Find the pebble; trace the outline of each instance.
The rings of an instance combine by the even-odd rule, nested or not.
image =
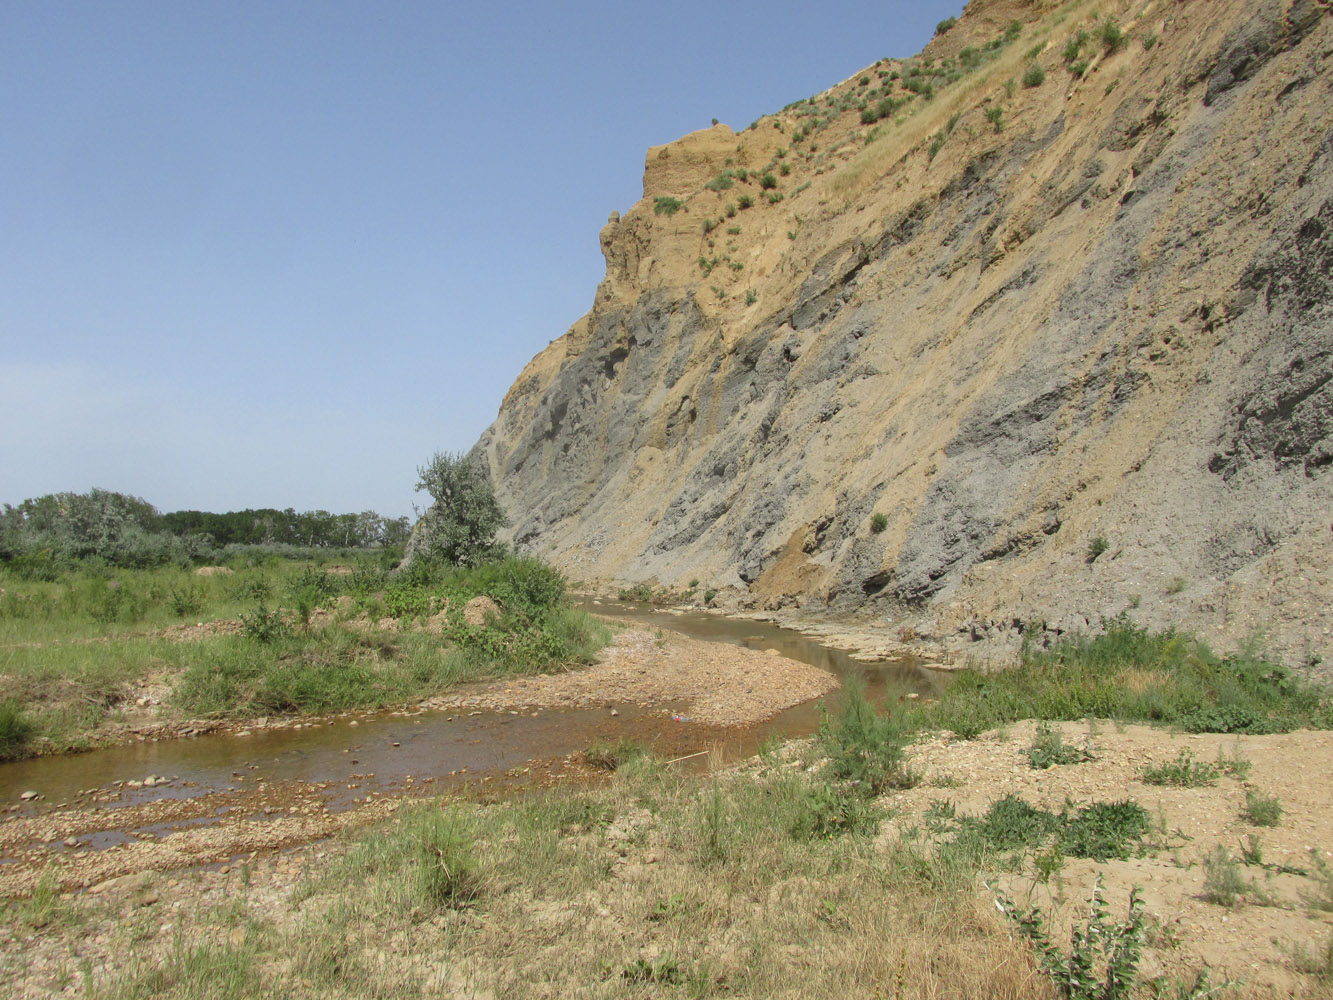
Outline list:
[[[22,793],[20,797],[23,801],[30,801],[38,799],[40,797],[39,793],[33,790],[27,790]]]

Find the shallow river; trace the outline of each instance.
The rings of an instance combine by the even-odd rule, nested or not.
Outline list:
[[[47,804],[73,800],[80,791],[153,775],[170,776],[170,785],[136,789],[124,788],[110,809],[156,800],[190,797],[292,781],[331,784],[325,797],[330,809],[346,808],[356,799],[425,786],[435,791],[460,783],[496,780],[534,760],[564,757],[601,740],[636,739],[692,768],[748,756],[772,735],[793,737],[811,734],[819,723],[819,705],[810,702],[793,708],[758,726],[725,729],[676,720],[671,712],[617,704],[614,717],[606,707],[517,713],[438,711],[386,712],[347,717],[296,728],[252,728],[246,734],[226,733],[130,744],[84,753],[0,764],[0,804],[17,804],[24,790],[38,790]],[[693,612],[680,614],[612,602],[588,602],[587,609],[613,618],[666,628],[694,638],[777,651],[847,678],[860,677],[873,701],[910,693],[931,694],[941,679],[914,661],[863,663],[793,631],[768,624]],[[40,807],[24,804],[21,813]]]

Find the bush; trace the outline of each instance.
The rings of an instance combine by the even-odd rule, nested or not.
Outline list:
[[[1108,540],[1103,536],[1099,535],[1090,540],[1086,553],[1085,561],[1090,564],[1092,563],[1109,548]]]
[[[1272,827],[1278,826],[1284,811],[1277,796],[1270,796],[1260,792],[1251,790],[1246,792],[1246,802],[1241,814],[1245,821],[1255,826]]]
[[[1040,64],[1034,63],[1026,69],[1022,79],[1023,85],[1028,88],[1035,88],[1040,86],[1045,82],[1046,74],[1043,68]]]
[[[903,749],[909,738],[893,717],[878,715],[865,696],[864,689],[854,683],[849,683],[845,693],[844,705],[837,721],[832,724],[826,715],[820,724],[819,739],[829,758],[828,773],[831,778],[848,782],[864,794],[877,795],[891,788],[912,788],[919,779],[907,768]]]
[[[1043,925],[1042,915],[1036,907],[1022,911],[1004,894],[996,894],[996,903],[999,909],[1014,922],[1020,935],[1033,944],[1038,953],[1042,970],[1069,1000],[1117,1000],[1128,997],[1135,983],[1145,929],[1143,901],[1136,888],[1131,890],[1127,918],[1121,923],[1110,922],[1102,894],[1101,879],[1099,875],[1093,887],[1088,919],[1082,928],[1076,922],[1071,930],[1070,946],[1067,956],[1052,942]]]
[[[771,173],[765,173],[760,179],[760,183],[761,189],[768,190],[776,188],[778,182],[775,176]]]
[[[427,465],[418,469],[420,480],[415,488],[428,491],[434,501],[416,525],[406,561],[419,557],[459,566],[474,565],[494,556],[496,552],[495,533],[506,524],[506,517],[494,495],[492,486],[484,470],[470,458],[462,454],[436,453]]]
[[[936,26],[934,34],[938,36],[945,34],[955,26],[957,22],[957,18],[952,16],[938,22]]]
[[[737,200],[737,207],[742,210],[748,209],[752,207],[754,203],[753,197],[747,194],[741,194]]]
[[[1102,861],[1112,858],[1126,859],[1151,829],[1151,819],[1145,809],[1135,801],[1128,800],[1112,803],[1096,802],[1082,808],[1071,818],[1067,818],[1061,840],[1061,847],[1068,855]]]
[[[1113,18],[1108,17],[1101,26],[1098,35],[1106,54],[1112,54],[1120,51],[1128,45],[1129,37],[1119,26]]]
[[[0,701],[0,761],[19,757],[36,729],[23,713],[18,702],[11,699]]]
[[[684,201],[670,196],[659,196],[654,198],[654,214],[672,216],[684,206]]]
[[[881,533],[888,527],[888,518],[886,514],[882,512],[878,512],[872,516],[870,523],[870,531],[875,534]]]

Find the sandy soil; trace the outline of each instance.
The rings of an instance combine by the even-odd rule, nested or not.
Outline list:
[[[1305,980],[1296,971],[1301,962],[1319,954],[1333,932],[1333,915],[1311,904],[1330,890],[1319,878],[1316,858],[1333,859],[1333,733],[1305,732],[1263,737],[1191,736],[1137,726],[1070,724],[1060,726],[1067,742],[1089,746],[1096,760],[1034,771],[1020,751],[1029,745],[1036,725],[1025,722],[968,743],[933,738],[911,747],[910,758],[923,780],[917,787],[887,796],[892,811],[875,842],[882,850],[924,823],[924,814],[934,801],[950,800],[961,813],[978,813],[1007,793],[1055,811],[1065,804],[1134,798],[1158,818],[1159,827],[1143,857],[1105,863],[1068,859],[1047,885],[1014,875],[999,879],[996,887],[1049,915],[1054,939],[1064,942],[1071,919],[1082,916],[1094,879],[1101,877],[1112,915],[1123,918],[1131,885],[1142,888],[1150,927],[1141,972],[1146,976],[1187,976],[1205,966],[1214,984],[1228,978],[1242,985],[1241,995],[1301,996]],[[81,895],[61,897],[65,915],[39,928],[15,919],[0,923],[0,973],[24,998],[54,995],[76,965],[86,960],[99,969],[124,967],[125,926],[141,924],[153,935],[215,901],[244,892],[249,904],[280,922],[303,870],[319,865],[333,846],[319,839],[355,822],[386,816],[399,800],[382,798],[345,813],[329,813],[318,805],[318,788],[238,791],[229,803],[235,815],[216,827],[180,830],[106,851],[50,851],[66,885],[89,887]],[[1262,837],[1263,861],[1310,874],[1278,874],[1253,865],[1240,868],[1251,887],[1234,908],[1205,901],[1203,858],[1220,843],[1236,855],[1250,836]],[[1201,762],[1239,756],[1253,764],[1244,780],[1224,777],[1201,789],[1144,785],[1143,767],[1175,760],[1182,749]],[[81,811],[104,808],[97,800],[103,791],[58,813],[0,823],[0,849],[35,832],[27,827],[48,824],[53,835],[78,828]],[[1278,796],[1284,811],[1278,826],[1257,829],[1240,816],[1247,789]],[[28,875],[0,883],[6,896],[29,889],[35,868],[24,864]],[[178,803],[164,807],[185,815],[192,807]],[[802,755],[793,747],[792,767]]]
[[[993,801],[1012,792],[1035,806],[1058,812],[1065,802],[1135,800],[1157,817],[1160,829],[1154,836],[1159,848],[1140,858],[1102,863],[1070,858],[1048,886],[1013,877],[1000,883],[1019,902],[1030,900],[1048,913],[1054,901],[1061,915],[1055,939],[1066,942],[1070,913],[1085,910],[1095,878],[1101,874],[1113,913],[1122,920],[1131,886],[1140,886],[1152,924],[1145,975],[1169,974],[1203,965],[1214,969],[1213,983],[1225,977],[1286,992],[1299,986],[1292,973],[1295,954],[1319,955],[1333,933],[1333,913],[1309,907],[1306,900],[1333,889],[1320,884],[1315,856],[1333,864],[1333,733],[1305,731],[1271,736],[1186,735],[1145,727],[1066,723],[1059,726],[1067,743],[1090,745],[1096,760],[1037,771],[1020,751],[1029,746],[1037,724],[1027,721],[970,742],[926,741],[910,749],[911,760],[925,780],[914,789],[892,794],[887,801],[898,812],[881,834],[886,841],[921,823],[931,803],[947,799],[962,813],[979,814]],[[1277,874],[1257,866],[1241,866],[1241,874],[1255,886],[1235,909],[1204,901],[1204,859],[1219,843],[1238,858],[1249,837],[1259,837],[1264,863],[1308,870],[1309,876]],[[1203,763],[1238,756],[1253,763],[1245,780],[1222,777],[1206,788],[1181,788],[1147,785],[1141,780],[1145,766],[1175,761],[1183,749]],[[1277,827],[1255,827],[1240,815],[1249,790],[1277,796],[1284,811]]]
[[[837,686],[837,680],[827,672],[777,654],[692,639],[673,631],[633,626],[619,630],[595,666],[571,672],[498,681],[441,696],[429,702],[434,707],[501,709],[599,706],[630,703],[646,707],[679,706],[681,713],[700,723],[733,726],[760,722],[787,708],[818,697]]]

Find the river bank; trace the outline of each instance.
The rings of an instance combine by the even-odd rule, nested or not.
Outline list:
[[[1326,775],[1333,772],[1333,735],[1306,731],[1259,737],[1175,734],[1143,726],[1083,722],[1056,726],[1064,742],[1091,754],[1080,763],[1034,769],[1025,754],[1040,734],[1036,723],[1022,723],[966,741],[928,737],[907,750],[917,783],[876,800],[884,815],[867,834],[801,840],[788,828],[821,750],[799,740],[733,767],[690,778],[649,757],[626,763],[607,785],[588,786],[585,773],[507,802],[473,805],[456,793],[415,805],[401,797],[334,814],[252,812],[237,825],[323,832],[333,838],[286,845],[253,841],[230,855],[185,854],[169,835],[121,854],[129,863],[86,875],[86,892],[60,893],[59,860],[0,926],[0,972],[25,999],[88,987],[94,996],[130,996],[152,980],[165,996],[214,996],[205,983],[225,974],[233,996],[357,996],[372,990],[396,996],[641,996],[682,991],[702,996],[951,996],[1023,998],[1055,996],[1033,952],[1012,942],[1013,928],[992,905],[996,891],[1041,908],[1056,944],[1067,942],[1070,923],[1084,921],[1091,888],[1099,881],[1113,919],[1124,920],[1131,886],[1139,886],[1145,909],[1141,979],[1172,995],[1203,971],[1231,997],[1327,996],[1333,812]],[[1125,800],[1143,803],[1152,826],[1123,857],[1042,859],[1039,851],[960,851],[961,821],[982,820],[1011,795],[1041,810]],[[1187,756],[1197,762],[1246,761],[1245,771],[1190,787],[1148,783],[1146,776]],[[419,880],[434,843],[466,872],[456,897]],[[1256,793],[1281,802],[1277,824],[1260,827],[1246,809]],[[160,864],[170,851],[185,863]]]

